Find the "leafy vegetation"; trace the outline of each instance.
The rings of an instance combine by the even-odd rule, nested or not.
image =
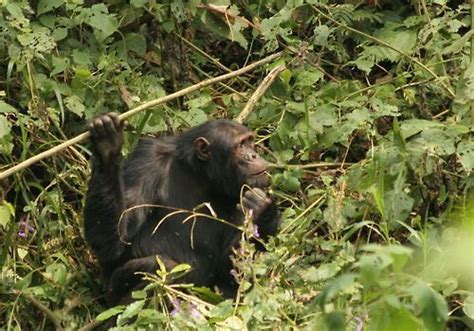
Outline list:
[[[461,1],[434,0],[318,1],[241,1],[217,0],[209,3],[199,0],[128,1],[114,0],[102,3],[84,0],[6,0],[0,2],[0,163],[1,170],[50,148],[83,130],[85,121],[97,113],[124,110],[175,91],[206,78],[222,74],[282,49],[285,53],[271,65],[142,113],[131,118],[126,135],[126,149],[131,150],[140,135],[176,132],[212,118],[234,118],[241,110],[270,68],[283,63],[287,67],[247,119],[274,165],[273,190],[282,212],[281,233],[268,244],[268,252],[258,255],[248,242],[237,252],[235,275],[242,284],[236,301],[224,301],[210,290],[165,284],[170,275],[163,270],[149,276],[153,291],[138,291],[133,304],[107,309],[97,267],[83,239],[81,211],[89,173],[87,144],[76,146],[20,172],[0,182],[0,328],[5,330],[62,328],[74,330],[114,316],[118,329],[164,327],[172,329],[225,329],[406,330],[460,330],[474,327],[474,203],[472,198],[474,158],[473,128],[474,74],[470,53],[470,8]],[[171,273],[183,272],[182,266]]]

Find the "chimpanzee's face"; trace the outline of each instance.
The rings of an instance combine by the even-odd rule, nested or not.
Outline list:
[[[221,123],[217,130],[211,132],[207,137],[200,137],[195,140],[194,145],[196,155],[203,163],[204,174],[210,182],[214,191],[223,193],[228,197],[237,198],[240,196],[241,188],[244,184],[251,187],[266,188],[270,185],[270,179],[267,172],[268,164],[264,159],[259,156],[255,149],[254,138],[254,133],[241,125],[231,122]]]
[[[255,149],[254,139],[254,135],[251,131],[246,134],[238,137],[238,139],[234,146],[234,150],[233,157],[234,155],[238,176],[241,180],[241,185],[246,184],[252,187],[266,188],[270,185],[270,181],[267,170],[268,170],[268,162],[261,158]]]

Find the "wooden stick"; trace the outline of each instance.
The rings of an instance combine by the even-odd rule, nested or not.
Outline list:
[[[226,74],[202,81],[198,83],[163,97],[145,103],[137,107],[119,115],[119,119],[123,120],[132,116],[142,111],[186,95],[196,91],[204,87],[220,82],[224,81],[251,71],[257,67],[270,62],[276,59],[282,55],[282,52],[278,52],[267,57],[235,71]],[[0,173],[0,180],[4,179],[19,171],[28,167],[67,148],[84,140],[90,137],[90,133],[87,131],[50,149],[28,159]]]
[[[285,69],[285,65],[278,65],[270,71],[270,72],[264,79],[252,95],[248,101],[246,105],[242,111],[237,117],[235,121],[239,123],[243,123],[250,114],[258,101],[263,95],[278,75]]]

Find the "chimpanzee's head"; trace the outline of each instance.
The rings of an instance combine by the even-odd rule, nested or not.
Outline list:
[[[193,129],[184,134],[193,139],[193,146],[192,155],[188,152],[185,159],[203,174],[212,185],[212,189],[229,197],[238,198],[242,185],[246,184],[252,187],[266,188],[271,183],[267,172],[268,164],[264,159],[259,156],[255,149],[253,132],[242,125],[228,120],[217,120],[208,122]],[[183,158],[185,146],[180,147],[178,143],[178,154]]]

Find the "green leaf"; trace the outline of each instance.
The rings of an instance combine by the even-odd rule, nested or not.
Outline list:
[[[85,22],[94,28],[94,34],[99,41],[101,42],[114,33],[118,30],[118,21],[116,17],[112,14],[108,14],[107,9],[104,4],[96,5],[91,7],[90,15],[87,18]]]
[[[170,274],[177,273],[186,272],[190,270],[191,268],[191,266],[187,264],[180,264],[176,266],[170,271]]]
[[[208,120],[207,114],[203,111],[195,108],[196,109],[190,109],[189,111],[181,113],[183,118],[189,126],[196,126],[205,122]]]
[[[74,49],[72,53],[72,58],[74,62],[74,63],[79,64],[85,66],[91,65],[92,63],[90,59],[89,53]]]
[[[17,254],[20,260],[23,260],[26,256],[28,254],[28,250],[25,249],[20,247],[17,247]]]
[[[115,306],[99,314],[96,318],[96,320],[101,321],[102,321],[106,320],[123,312],[125,306]]]
[[[31,284],[35,271],[32,271],[25,276],[20,278],[19,280],[15,282],[14,287],[15,289],[20,290],[25,290],[29,288]]]
[[[12,106],[5,102],[1,100],[0,101],[0,113],[12,113],[16,114],[17,112],[17,110]],[[0,135],[1,137],[1,133]]]
[[[145,300],[141,300],[132,303],[128,305],[120,316],[119,318],[120,322],[117,324],[121,324],[132,317],[136,316],[142,309],[144,306],[146,301]]]
[[[2,115],[1,117],[0,115],[0,138],[2,138],[10,134],[11,129],[11,125],[7,119]]]
[[[465,299],[464,302],[463,310],[466,315],[467,316],[471,319],[474,319],[474,293],[471,292]]]
[[[145,290],[137,290],[132,292],[132,299],[136,299],[134,300],[141,299],[146,299],[147,297],[147,291]]]
[[[448,305],[443,297],[426,284],[419,282],[411,287],[409,290],[412,296],[420,311],[426,328],[431,331],[440,331],[445,330],[447,319],[448,321]]]
[[[342,292],[353,288],[356,279],[356,275],[347,273],[338,277],[329,283],[329,285],[325,286],[321,293],[315,298],[315,302],[318,303],[322,307],[338,294]]]
[[[455,137],[449,133],[445,130],[437,128],[431,128],[433,129],[424,130],[421,134],[421,139],[424,149],[441,156],[450,155],[456,152],[455,145]]]
[[[231,316],[227,318],[222,322],[217,322],[218,329],[223,328],[227,330],[242,330],[246,329],[244,322],[239,318],[236,316]]]
[[[329,27],[325,25],[319,25],[321,26],[317,26],[314,30],[314,43],[319,46],[325,47],[327,44],[330,31]]]
[[[62,5],[66,1],[62,0],[40,0],[37,7],[37,14],[40,15],[48,12]]]
[[[76,95],[71,95],[73,96],[67,97],[63,100],[65,104],[67,109],[71,111],[73,113],[81,117],[84,115],[86,109],[80,98]]]
[[[347,223],[347,219],[343,212],[343,207],[342,209],[343,202],[336,197],[331,196],[329,199],[327,208],[324,211],[324,219],[328,224],[330,228],[331,232],[336,233],[342,229]]]
[[[130,4],[136,8],[140,8],[144,7],[144,6],[147,2],[147,0],[131,0],[130,3]]]
[[[59,41],[64,39],[67,37],[68,33],[68,32],[67,28],[59,27],[55,29],[54,29],[52,33],[52,36],[55,41]]]
[[[13,17],[15,19],[20,22],[23,18],[24,19],[23,11],[22,11],[21,7],[16,4],[15,3],[9,2],[6,7],[7,10]],[[2,4],[3,6],[3,3]]]
[[[442,50],[442,54],[444,55],[452,53],[456,53],[463,49],[470,41],[471,37],[474,32],[474,30],[469,30],[469,31],[462,36],[462,37],[455,41],[450,45]]]
[[[52,77],[57,74],[60,73],[64,72],[69,66],[69,59],[67,58],[61,58],[53,56],[53,61],[52,59],[54,69],[50,72],[50,77]]]
[[[412,120],[407,120],[402,122],[400,126],[400,128],[404,138],[406,139],[410,138],[410,137],[430,128],[440,128],[444,127],[444,125],[440,123],[435,121],[431,121],[420,119],[410,119]]]
[[[389,308],[384,305],[374,305],[375,308],[372,313],[372,317],[369,321],[367,329],[370,331],[397,331],[401,330],[406,331],[419,331],[421,328],[421,324],[416,318],[413,314],[404,307],[397,310],[392,308]]]
[[[145,36],[140,34],[134,33],[128,33],[125,38],[126,48],[130,51],[134,52],[142,57],[145,55],[147,47],[146,40]],[[124,41],[120,41],[121,44]]]
[[[0,207],[0,224],[4,229],[12,219],[15,214],[15,211],[13,205],[4,200],[4,201],[1,202]]]
[[[67,270],[65,265],[61,263],[54,263],[49,265],[48,265],[46,269],[46,274],[57,284],[62,286],[66,285],[67,277]]]
[[[243,48],[247,49],[248,43],[241,30],[247,26],[247,25],[240,20],[236,20],[232,23],[223,21],[220,16],[214,14],[208,11],[203,11],[201,17],[202,21],[208,29],[220,36],[236,42],[242,46]],[[228,10],[230,7],[223,7],[224,10]],[[234,9],[235,5],[234,5],[229,9]]]
[[[471,171],[474,170],[474,142],[467,140],[463,140],[458,144],[457,148],[457,152],[459,156],[459,160],[462,165],[467,171]],[[470,138],[465,138],[468,139]]]
[[[338,264],[333,262],[334,263],[326,263],[319,266],[317,268],[313,266],[307,269],[301,270],[300,275],[304,281],[316,283],[333,277],[339,272],[341,268]]]
[[[301,176],[301,172],[299,171],[284,171],[283,174],[275,174],[274,179],[274,184],[279,187],[283,190],[291,192],[295,192],[299,190],[301,188],[301,184],[299,180]]]
[[[324,77],[323,73],[321,71],[317,70],[311,71],[307,70],[305,71],[300,71],[296,76],[296,82],[297,86],[303,87],[306,86],[311,87],[313,86],[320,80]]]

